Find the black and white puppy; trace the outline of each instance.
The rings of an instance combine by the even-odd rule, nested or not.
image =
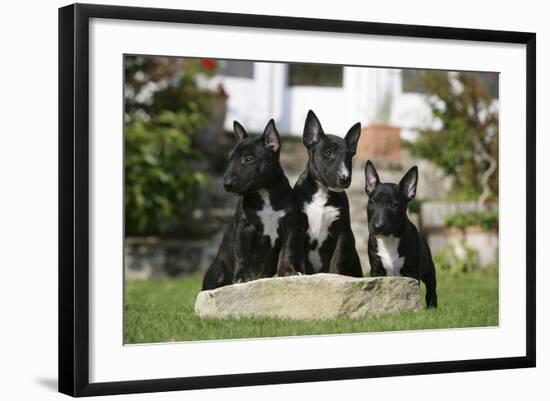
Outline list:
[[[355,246],[355,240],[350,224],[350,216],[348,199],[344,190],[350,186],[352,175],[352,158],[355,154],[361,128],[359,123],[352,126],[344,138],[335,135],[325,134],[316,115],[310,110],[307,115],[303,135],[303,141],[308,151],[309,158],[306,169],[301,175],[294,188],[298,211],[300,209],[301,258],[305,265],[305,270],[308,274],[326,272],[362,277],[361,265]]]
[[[224,186],[226,190],[240,196],[237,208],[225,231],[216,258],[205,274],[202,289],[207,290],[238,282],[248,281],[277,274],[283,276],[296,274],[296,256],[293,252],[297,245],[290,246],[295,239],[297,212],[294,206],[292,189],[279,162],[281,141],[273,120],[270,120],[261,136],[255,138],[249,137],[246,131],[238,122],[234,121],[234,130],[238,143],[230,153],[228,166],[224,176]]]
[[[371,269],[371,276],[402,276],[411,277],[424,282],[427,290],[425,299],[428,307],[437,307],[436,282],[435,268],[429,247],[407,215],[407,208],[410,201],[415,198],[418,179],[418,171],[416,166],[412,167],[404,176],[398,184],[390,183],[381,183],[374,165],[368,160],[365,169],[365,175],[366,179],[365,190],[369,197],[367,208],[368,225],[369,231],[368,252]]]

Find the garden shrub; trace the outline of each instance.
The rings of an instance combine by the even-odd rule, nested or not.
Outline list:
[[[470,272],[480,270],[479,256],[477,251],[466,244],[464,240],[461,239],[452,241],[437,251],[433,258],[436,268],[447,271],[452,274],[457,274]]]
[[[445,222],[448,227],[455,227],[463,230],[467,227],[478,226],[487,230],[494,229],[498,229],[499,217],[498,210],[489,210],[489,211],[457,213],[446,216]]]
[[[189,208],[203,186],[207,183],[207,176],[196,165],[204,157],[193,143],[193,135],[207,124],[213,93],[200,87],[197,83],[200,67],[197,63],[186,65],[178,64],[168,68],[178,60],[152,60],[135,57],[127,59],[126,82],[125,93],[127,94],[124,135],[125,141],[125,236],[146,235],[179,236],[185,235]],[[134,79],[143,76],[148,77],[149,81]],[[147,88],[146,83],[154,86],[153,90]]]

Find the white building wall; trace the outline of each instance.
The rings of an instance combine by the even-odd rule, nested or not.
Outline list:
[[[431,114],[423,95],[412,93],[403,93],[401,89],[401,71],[397,69],[388,69],[353,67],[343,67],[343,87],[287,86],[287,65],[282,63],[254,63],[254,79],[216,76],[211,82],[212,87],[222,83],[228,95],[228,112],[224,127],[231,131],[233,120],[239,120],[249,132],[261,133],[269,119],[274,118],[280,133],[301,136],[307,111],[311,109],[317,114],[326,132],[343,136],[356,121],[364,125],[375,123],[386,123],[401,127],[403,137],[413,137],[415,128],[430,121]],[[388,121],[380,121],[380,109],[388,93],[393,101]]]

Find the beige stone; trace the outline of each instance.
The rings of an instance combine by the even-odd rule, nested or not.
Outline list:
[[[417,310],[421,308],[418,282],[412,278],[395,277],[356,278],[333,274],[318,274],[297,276],[265,278],[245,283],[235,284],[208,291],[203,291],[198,294],[195,305],[195,313],[201,317],[214,317],[219,318],[247,316],[268,317],[276,317],[292,319],[319,319],[358,318],[406,310]]]

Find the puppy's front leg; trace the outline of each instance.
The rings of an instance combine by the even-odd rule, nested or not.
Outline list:
[[[341,231],[338,236],[336,246],[332,257],[330,263],[329,269],[329,273],[339,274],[343,274],[349,259],[347,256],[347,252],[348,248],[347,244],[349,237],[346,232]]]
[[[285,235],[279,254],[277,269],[277,275],[281,277],[299,274],[305,274],[305,261],[303,257],[300,257],[300,251],[303,250],[303,244],[304,240],[302,230],[298,229],[296,218],[291,218],[285,222],[286,226]]]
[[[370,234],[368,241],[368,255],[370,267],[370,276],[373,277],[386,276],[387,274],[382,262],[380,258],[377,254],[377,244],[376,237]]]
[[[238,227],[238,231],[236,243],[234,246],[235,252],[235,266],[233,278],[233,283],[242,282],[246,281],[247,272],[250,270],[250,258],[253,234],[255,229],[253,225],[247,224],[242,226]]]

